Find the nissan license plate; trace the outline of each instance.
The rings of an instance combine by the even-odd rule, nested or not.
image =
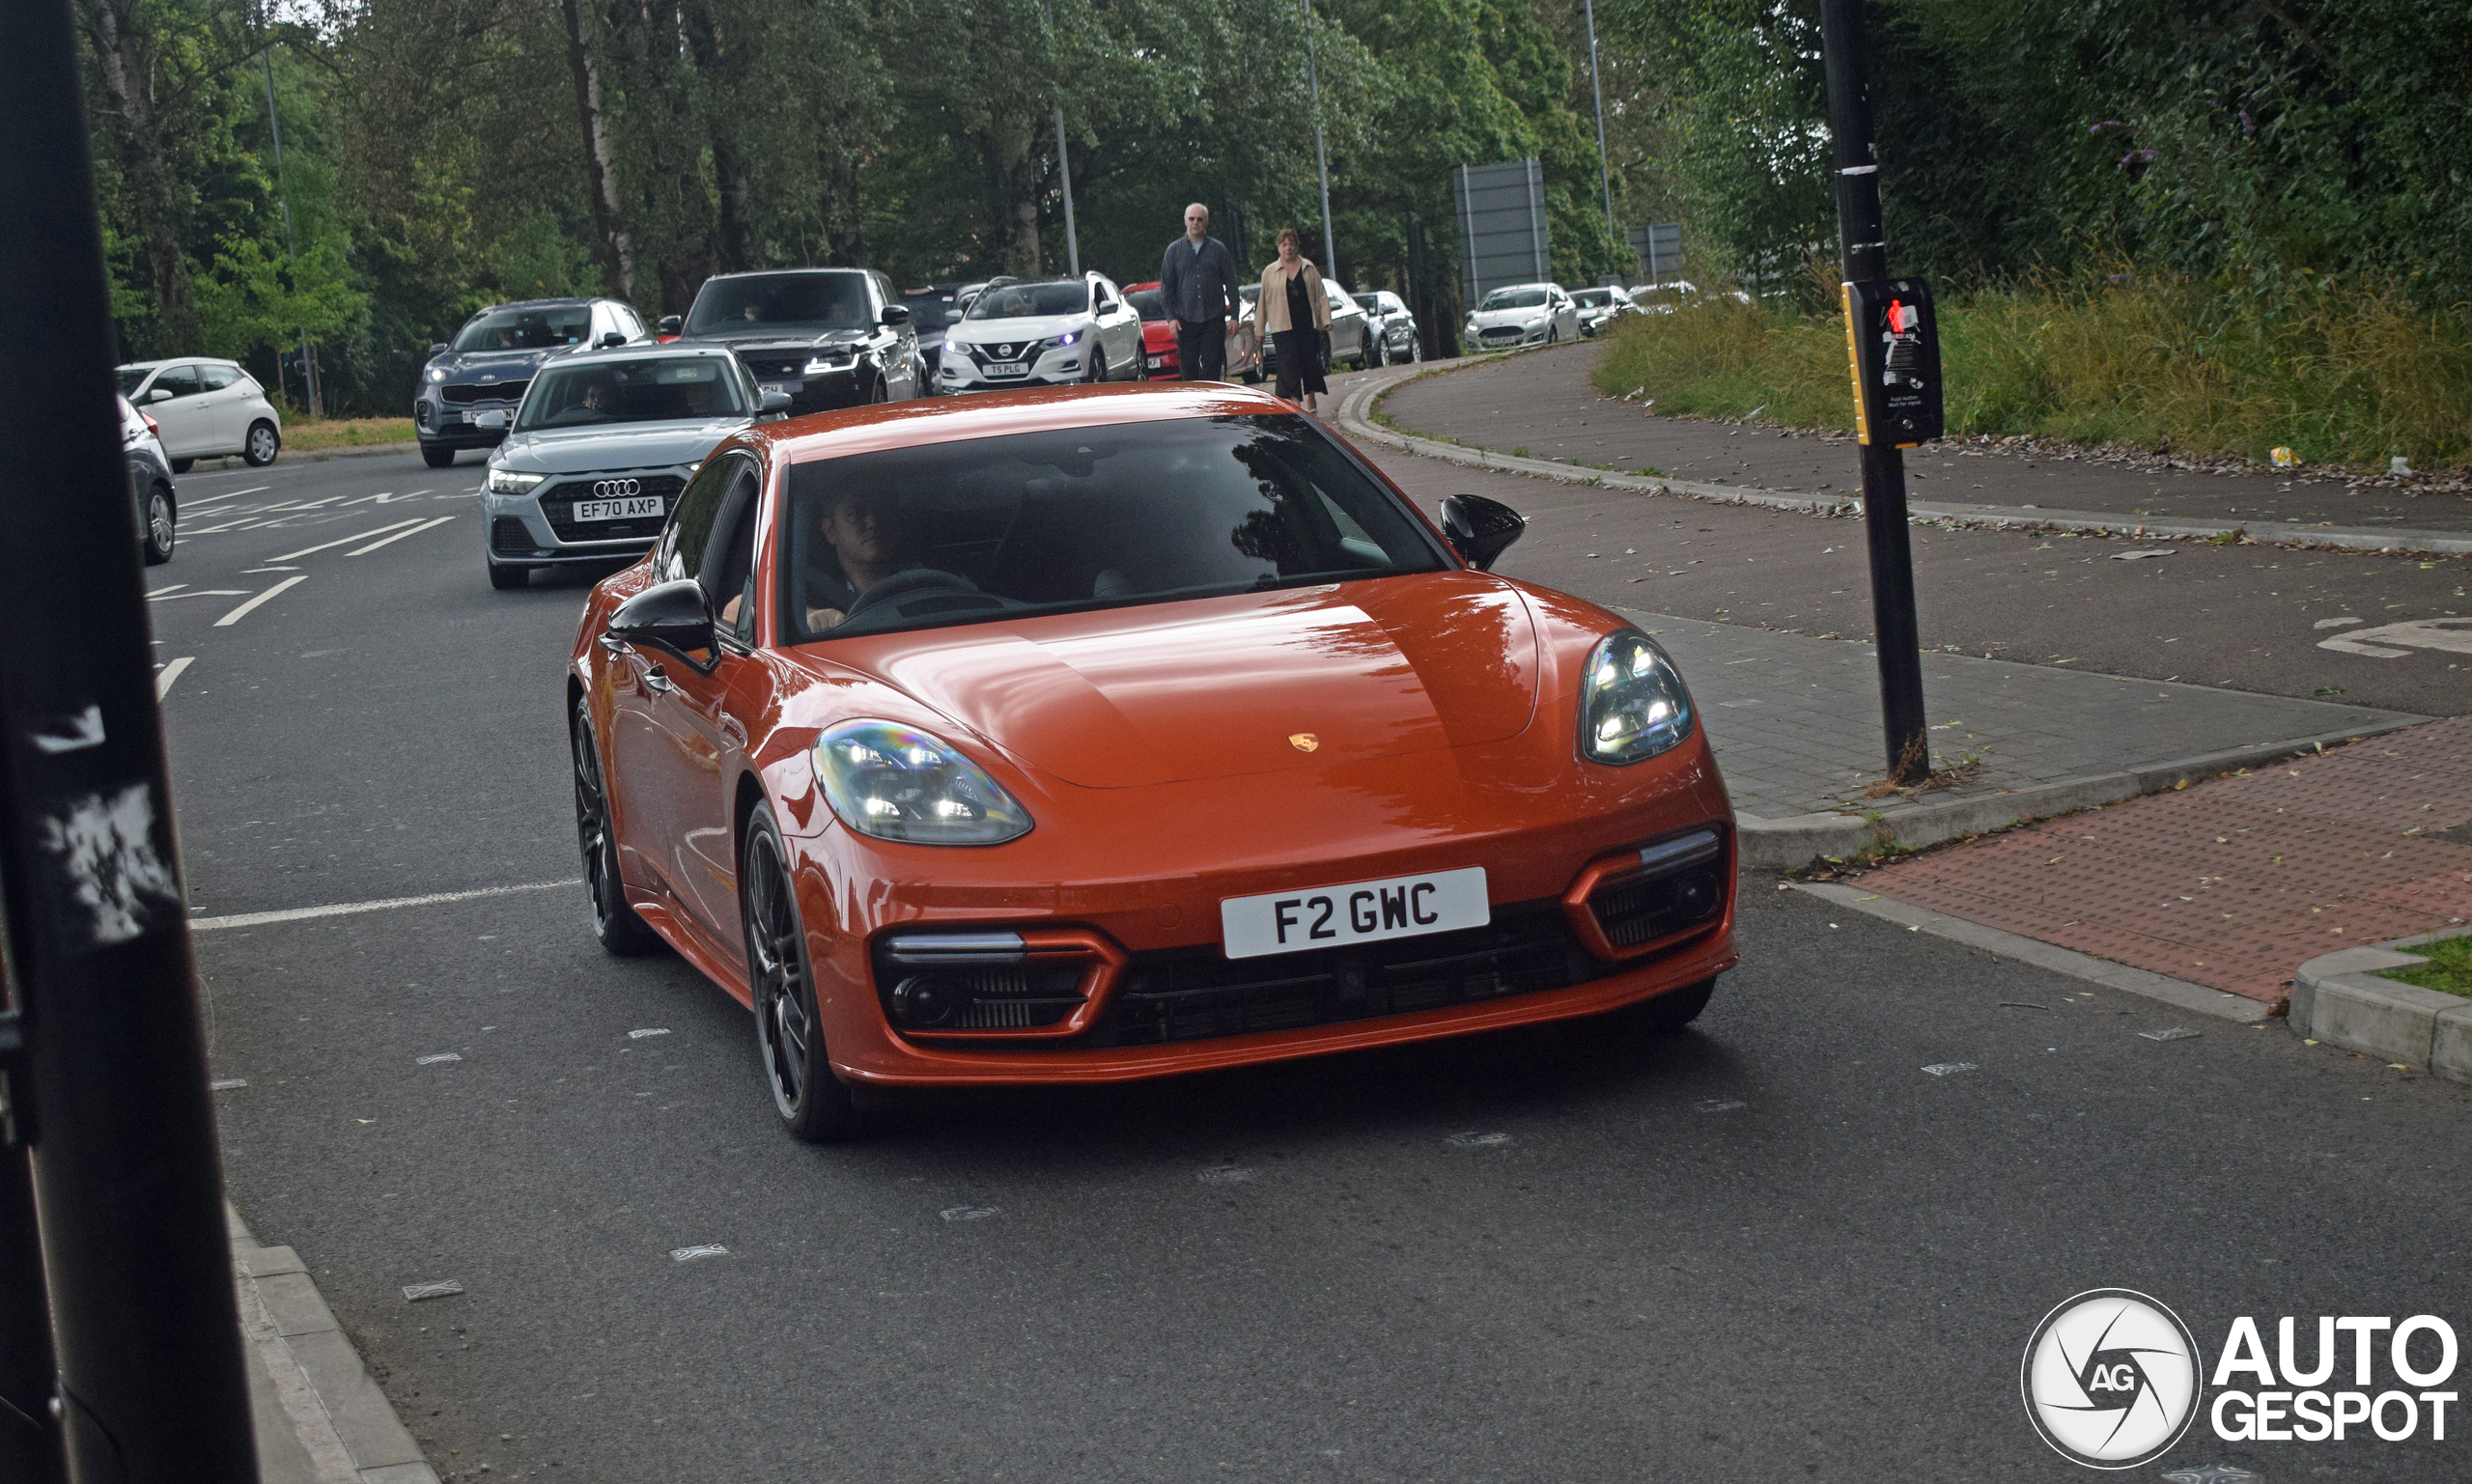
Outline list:
[[[762,391],[766,393],[776,392],[796,398],[803,389],[803,382],[800,380],[771,380],[760,383]]]
[[[1026,376],[1028,369],[1027,364],[1021,362],[1004,362],[1000,363],[989,363],[985,368],[986,374],[991,377],[1014,377]]]
[[[1485,871],[1480,867],[1228,899],[1222,902],[1223,950],[1230,960],[1372,942],[1487,925],[1491,921]]]
[[[573,518],[577,521],[591,521],[661,517],[664,513],[663,499],[659,496],[639,496],[635,497],[577,501],[575,506]]]

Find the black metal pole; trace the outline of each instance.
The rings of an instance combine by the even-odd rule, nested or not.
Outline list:
[[[56,1382],[49,1320],[26,1150],[0,1146],[0,1480],[29,1484],[62,1484],[67,1479],[57,1422],[51,1408]]]
[[[0,245],[0,908],[26,1036],[19,1085],[34,1118],[31,1161],[70,1476],[80,1484],[258,1484],[258,1472],[190,949],[181,891],[134,510],[115,412],[111,329],[70,0],[9,0],[12,102],[0,112],[0,194],[12,215]]]
[[[1900,783],[1920,782],[1928,774],[1929,761],[1902,454],[1888,438],[1875,434],[1862,449],[1864,507],[1890,777]],[[1865,34],[1863,0],[1822,0],[1823,41],[1844,279],[1856,283],[1888,277],[1876,158],[1864,69]]]

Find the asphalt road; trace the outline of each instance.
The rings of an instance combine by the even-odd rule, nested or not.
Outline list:
[[[1743,963],[1694,1031],[1652,1045],[1594,1024],[1130,1088],[943,1103],[895,1113],[869,1144],[816,1150],[777,1134],[744,1011],[674,958],[611,961],[591,942],[579,886],[554,886],[436,905],[199,934],[215,1078],[229,1188],[262,1243],[295,1246],[442,1474],[599,1480],[1546,1480],[2079,1477],[2030,1430],[2017,1397],[2017,1357],[2043,1312],[2088,1287],[2133,1286],[2174,1304],[2211,1354],[2234,1315],[2472,1313],[2470,1090],[2298,1044],[2278,1022],[2159,1044],[2135,1035],[2179,1022],[2160,1008],[1764,887],[1743,904]],[[435,473],[393,455],[234,474],[227,530],[199,511],[218,476],[191,476],[183,548],[148,584],[232,591],[158,602],[168,729],[195,911],[207,916],[556,882],[576,876],[558,682],[582,582],[499,595],[486,585],[466,465]],[[2171,1461],[2241,1463],[2273,1478],[2459,1479],[2462,1443],[2216,1444],[2201,1431]],[[404,1284],[458,1277],[464,1296],[410,1304]],[[304,579],[225,625],[217,619],[293,575]],[[367,550],[406,518],[447,522]]]

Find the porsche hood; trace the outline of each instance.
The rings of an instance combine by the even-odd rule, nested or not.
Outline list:
[[[1122,788],[1353,762],[1503,741],[1527,729],[1535,710],[1539,669],[1535,622],[1515,588],[1480,573],[1446,573],[890,635],[847,651],[828,645],[810,653],[860,670],[987,739],[1024,764],[1082,787]]]

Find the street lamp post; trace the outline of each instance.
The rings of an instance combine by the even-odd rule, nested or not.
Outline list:
[[[1584,7],[1588,40],[1592,91],[1594,98],[1596,129],[1606,216],[1610,238],[1619,243],[1619,236],[1615,227],[1611,191],[1609,158],[1605,139],[1604,115],[1596,36],[1593,25],[1593,0],[1585,0]]]
[[[1308,80],[1313,115],[1325,254],[1322,271],[1335,282],[1336,267],[1323,123],[1318,91],[1318,70],[1314,41],[1311,0],[1304,0],[1308,58]]]
[[[271,70],[271,40],[261,50],[267,104],[270,134],[277,172],[277,192],[284,223],[287,258],[297,267],[293,220],[285,186],[279,117]],[[303,326],[301,330],[302,365],[306,404],[311,417],[323,416],[323,404],[314,356],[314,347]]]
[[[1078,252],[1078,241],[1064,111],[1059,100],[1055,106],[1055,123],[1057,137],[1059,171],[1062,183],[1062,197],[1066,231],[1069,270],[1077,279],[1081,273]]]

